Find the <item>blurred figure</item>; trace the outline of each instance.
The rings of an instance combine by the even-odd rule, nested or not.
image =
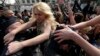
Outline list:
[[[24,22],[28,22],[30,17],[31,17],[30,12],[28,10],[24,10],[22,13],[22,19]]]
[[[4,12],[2,5],[0,8],[0,54],[1,54],[4,46],[3,41],[3,37],[5,33],[3,31],[3,26],[2,28],[4,20],[2,19],[3,17],[3,10]]]

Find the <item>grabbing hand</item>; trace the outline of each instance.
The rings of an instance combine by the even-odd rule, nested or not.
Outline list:
[[[23,48],[23,44],[22,46],[21,42],[15,41],[10,43],[9,42],[7,53],[6,51],[6,55],[9,55],[15,53]]]
[[[56,36],[55,39],[56,41],[57,39],[58,43],[60,43],[65,40],[72,40],[73,38],[71,37],[75,37],[73,35],[74,31],[72,30],[67,26],[66,27],[66,28],[59,30],[55,31],[54,37],[55,36]]]
[[[4,41],[5,45],[6,45],[12,41],[13,41],[13,40],[15,36],[16,35],[12,33],[8,33],[8,34],[4,36]]]

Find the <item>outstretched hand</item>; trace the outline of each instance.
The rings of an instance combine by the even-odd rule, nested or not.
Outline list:
[[[6,45],[13,41],[15,36],[13,33],[8,33],[8,34],[4,36],[4,41],[5,45]]]
[[[8,55],[13,54],[17,52],[23,48],[23,44],[22,46],[21,42],[15,41],[10,43],[9,42],[7,53],[6,51],[6,55]]]

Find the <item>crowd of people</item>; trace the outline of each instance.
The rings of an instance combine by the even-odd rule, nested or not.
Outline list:
[[[34,4],[31,11],[25,10],[21,13],[17,11],[13,11],[4,7],[0,7],[0,56],[100,56],[100,14],[100,10],[99,12],[100,7],[99,5],[93,6],[93,3],[91,2],[87,2],[87,5],[83,8],[81,8],[79,3],[76,0],[75,3],[73,5],[68,2],[67,2],[63,4],[57,4],[59,3],[52,4],[43,2],[39,2]]]

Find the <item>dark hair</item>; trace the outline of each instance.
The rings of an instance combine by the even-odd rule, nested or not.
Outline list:
[[[77,23],[79,23],[83,21],[83,15],[77,14],[75,17],[76,24]]]
[[[0,4],[0,10],[3,10],[3,6],[4,5]]]

